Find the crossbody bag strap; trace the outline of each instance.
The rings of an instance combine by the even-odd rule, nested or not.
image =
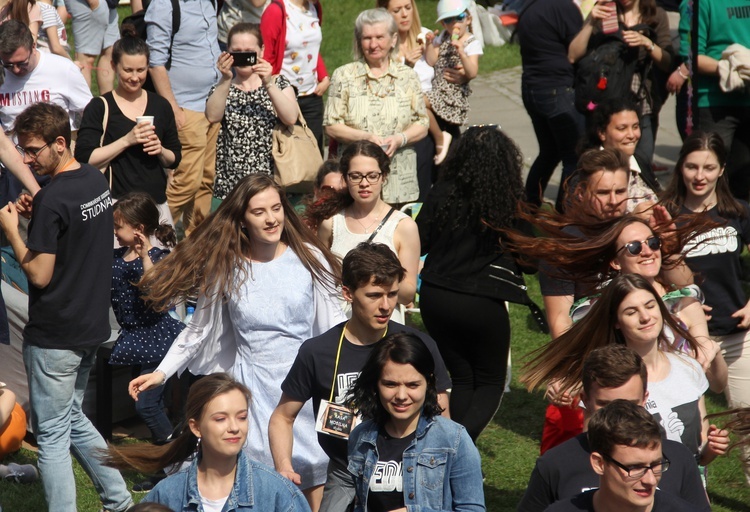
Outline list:
[[[366,243],[371,243],[375,237],[395,210],[392,206],[389,211],[378,226],[373,232],[367,240]]]

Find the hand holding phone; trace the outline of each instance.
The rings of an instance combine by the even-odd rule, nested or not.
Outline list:
[[[610,1],[603,4],[604,5],[611,8],[611,13],[607,17],[602,20],[602,32],[605,34],[611,34],[617,32],[619,28],[616,6],[614,1]]]
[[[239,67],[252,66],[257,63],[257,52],[230,52],[230,54],[233,58],[233,67]]]

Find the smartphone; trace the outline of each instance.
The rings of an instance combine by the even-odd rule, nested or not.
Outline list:
[[[605,34],[611,34],[617,32],[619,28],[617,13],[615,6],[615,2],[608,2],[603,5],[610,6],[613,10],[612,14],[606,18],[602,20],[602,32]]]
[[[237,67],[252,66],[257,63],[257,52],[230,52],[230,55],[234,58],[233,67]]]

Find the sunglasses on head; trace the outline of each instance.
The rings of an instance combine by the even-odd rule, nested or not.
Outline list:
[[[642,251],[644,243],[653,251],[660,249],[662,243],[660,237],[654,235],[645,240],[641,241],[633,241],[628,243],[623,246],[620,250],[626,249],[630,255],[639,255]]]
[[[464,21],[468,15],[468,11],[464,11],[464,12],[456,16],[448,17],[443,19],[442,21],[447,24]]]

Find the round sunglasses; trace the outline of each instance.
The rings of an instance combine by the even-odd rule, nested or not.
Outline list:
[[[638,255],[642,252],[644,243],[648,246],[650,250],[655,251],[660,249],[662,241],[659,236],[654,235],[642,241],[632,241],[624,245],[618,252],[624,249],[628,251],[628,253],[634,256]]]

